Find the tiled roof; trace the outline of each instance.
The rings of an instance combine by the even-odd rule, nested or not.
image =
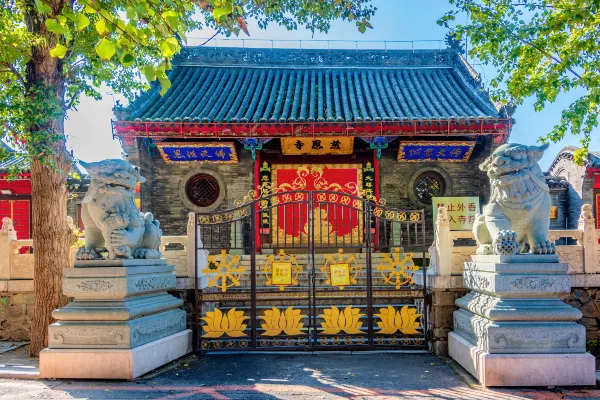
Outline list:
[[[7,173],[11,170],[15,169],[20,172],[24,172],[29,171],[30,167],[29,158],[15,151],[4,143],[5,142],[0,141],[0,144],[5,152],[12,154],[10,157],[4,160],[0,161],[0,173]]]
[[[574,152],[579,149],[579,147],[573,146],[567,146],[560,150],[551,164],[548,171],[553,171],[554,168],[560,160],[565,158],[573,161],[574,156]],[[585,166],[591,168],[600,168],[600,152],[590,151],[587,156],[587,159],[583,161]]]
[[[316,51],[209,48],[186,48],[175,61],[176,65],[169,75],[173,86],[162,98],[156,85],[128,108],[129,116],[120,120],[155,121],[178,121],[230,123],[293,122],[344,122],[482,119],[491,120],[507,117],[500,115],[462,58],[451,50],[431,51]]]

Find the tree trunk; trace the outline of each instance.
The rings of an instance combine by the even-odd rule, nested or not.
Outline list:
[[[32,47],[32,55],[26,67],[26,89],[32,105],[38,105],[40,109],[34,114],[45,115],[48,118],[34,119],[30,128],[32,142],[28,144],[31,160],[32,198],[32,221],[34,248],[34,290],[36,299],[31,331],[30,355],[36,356],[48,344],[48,327],[52,320],[51,311],[66,304],[66,299],[62,294],[62,270],[69,265],[70,234],[66,219],[67,215],[67,197],[66,178],[71,166],[65,146],[64,135],[65,101],[65,78],[63,72],[63,61],[50,56],[49,49],[55,47],[56,36],[46,30],[43,17],[39,15],[32,1],[25,12],[25,19],[30,32],[40,35],[47,40],[44,44]],[[52,0],[48,2],[54,12],[60,12],[64,5],[64,0]],[[48,101],[56,106],[57,113],[46,109]]]
[[[32,159],[31,165],[32,191],[32,219],[34,247],[34,266],[35,308],[32,323],[30,352],[31,356],[37,356],[42,349],[48,346],[48,326],[53,322],[51,314],[53,310],[66,304],[66,299],[62,294],[62,285],[63,269],[69,265],[70,237],[66,220],[67,214],[67,198],[65,174],[61,171],[53,170],[45,166],[37,159]]]

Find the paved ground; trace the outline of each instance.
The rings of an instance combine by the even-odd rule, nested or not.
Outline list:
[[[42,381],[0,380],[0,399],[181,399],[256,400],[285,399],[298,400],[329,399],[441,399],[445,400],[454,399],[516,400],[523,399],[600,399],[600,390],[593,388],[582,389],[498,390],[488,390],[469,386],[453,368],[436,357],[428,354],[332,354],[315,355],[291,354],[210,355],[199,359],[193,356],[181,360],[133,382],[71,381]]]

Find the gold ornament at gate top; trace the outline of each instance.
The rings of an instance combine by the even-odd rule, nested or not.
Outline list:
[[[348,264],[350,285],[354,285],[357,284],[357,277],[359,273],[363,268],[356,263],[356,254],[345,255],[343,249],[339,249],[337,255],[326,254],[325,256],[326,260],[325,264],[320,269],[321,272],[327,276],[326,285],[333,285],[332,279],[330,273],[330,265],[335,264]],[[337,285],[338,289],[343,290],[346,285]]]
[[[239,265],[241,256],[237,255],[231,255],[226,252],[226,250],[221,250],[221,253],[217,255],[209,255],[207,267],[201,271],[208,277],[207,287],[217,287],[221,289],[221,292],[226,292],[229,287],[240,286],[240,280],[241,274],[245,272],[246,268]]]
[[[321,324],[323,331],[319,334],[324,335],[330,335],[337,334],[342,331],[348,334],[359,334],[363,333],[360,329],[364,323],[358,320],[366,314],[359,314],[360,310],[349,305],[341,312],[335,305],[328,309],[324,309],[322,314],[318,315],[325,320]]]
[[[249,336],[244,332],[248,324],[243,324],[244,321],[250,317],[244,316],[244,311],[237,311],[236,308],[231,308],[226,314],[216,307],[213,312],[206,312],[206,316],[200,319],[207,323],[201,327],[206,331],[202,338],[218,338],[224,335],[235,338]]]
[[[279,285],[273,282],[273,263],[280,262],[285,262],[291,264],[291,280],[289,285],[298,285],[298,275],[302,272],[303,268],[298,264],[296,255],[286,254],[284,250],[280,250],[278,255],[271,255],[267,256],[267,260],[265,264],[260,268],[260,271],[263,272],[267,279],[266,286],[279,286],[280,291],[284,291],[286,285]]]
[[[304,325],[301,321],[308,316],[304,315],[301,315],[301,310],[289,306],[283,313],[276,307],[274,307],[270,310],[265,310],[263,316],[259,316],[259,318],[264,320],[264,324],[260,324],[264,331],[260,336],[279,336],[283,331],[287,335],[293,336],[303,334],[302,330],[304,330]]]
[[[377,266],[376,270],[380,271],[384,281],[384,284],[395,285],[396,289],[400,289],[401,286],[414,283],[413,275],[420,268],[414,265],[413,257],[413,253],[403,253],[400,248],[395,248],[394,253],[382,254],[383,258],[383,264]]]
[[[393,334],[399,331],[404,334],[419,334],[418,328],[420,327],[420,323],[416,319],[423,314],[417,314],[415,308],[404,305],[399,312],[391,305],[389,305],[385,308],[379,308],[380,314],[373,314],[381,320],[377,324],[380,329],[376,334]]]

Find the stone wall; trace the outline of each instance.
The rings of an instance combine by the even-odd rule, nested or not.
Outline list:
[[[595,357],[600,357],[600,288],[572,288],[571,293],[562,297],[562,300],[573,307],[578,309],[583,313],[583,317],[577,322],[586,327],[586,339],[588,343],[588,349]]]
[[[551,218],[550,223],[550,230],[556,230],[569,229],[568,226],[569,213],[568,192],[568,187],[554,187],[550,186],[550,193],[552,202],[552,206],[557,206],[557,213],[555,218]]]
[[[446,180],[446,189],[442,196],[471,196],[480,198],[480,204],[484,204],[489,194],[489,185],[485,173],[479,170],[479,166],[491,152],[491,139],[482,138],[482,143],[477,144],[468,162],[447,162],[435,163],[421,162],[417,163],[407,162],[397,162],[397,156],[399,141],[393,142],[389,149],[383,151],[379,164],[380,197],[386,200],[388,206],[406,209],[425,209],[426,221],[426,243],[431,243],[433,239],[433,217],[432,204],[424,204],[419,202],[414,194],[412,185],[417,177],[425,171],[436,171]]]
[[[467,289],[449,287],[445,289],[442,284],[439,288],[431,288],[431,308],[430,321],[432,333],[432,353],[439,355],[448,355],[448,333],[453,329],[453,313],[457,308],[455,304],[456,299],[464,296],[468,291]]]
[[[0,294],[0,340],[17,341],[28,341],[30,338],[31,321],[33,316],[35,301],[35,297],[33,291],[33,280],[26,281],[0,282],[0,286],[6,286],[6,288],[1,287]]]

